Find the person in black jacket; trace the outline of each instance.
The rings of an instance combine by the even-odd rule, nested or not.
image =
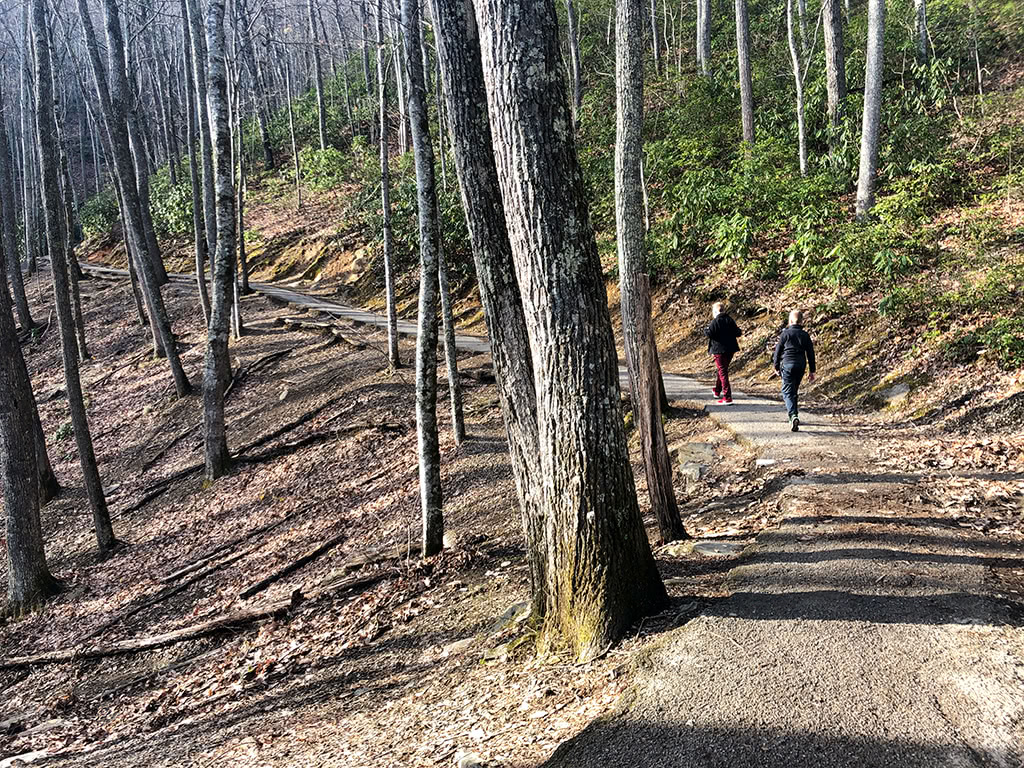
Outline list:
[[[794,309],[789,315],[789,326],[782,332],[776,345],[773,356],[773,366],[782,379],[782,394],[787,408],[792,431],[799,431],[798,390],[805,373],[809,370],[809,381],[813,382],[815,378],[816,364],[813,343],[809,335],[802,327],[803,313]]]
[[[725,310],[722,302],[716,302],[712,308],[712,320],[705,332],[708,339],[708,351],[714,358],[717,374],[713,392],[719,404],[728,405],[733,404],[731,387],[729,379],[729,366],[733,357],[739,351],[738,338],[743,333]]]

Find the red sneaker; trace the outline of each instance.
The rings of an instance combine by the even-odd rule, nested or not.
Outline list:
[[[722,398],[721,392],[714,390],[712,390],[712,392],[713,398],[718,399]]]
[[[734,401],[730,398],[721,398],[716,402],[720,405],[732,405]]]

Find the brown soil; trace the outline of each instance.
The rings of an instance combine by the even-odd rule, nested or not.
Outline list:
[[[379,334],[352,328],[370,347],[362,350],[307,332],[276,327],[273,319],[289,313],[254,295],[243,300],[248,333],[232,346],[233,368],[246,367],[276,351],[289,353],[261,370],[241,377],[228,402],[229,436],[236,448],[319,406],[327,405],[315,419],[262,448],[269,450],[326,428],[338,429],[337,437],[260,464],[245,464],[207,488],[195,474],[137,510],[133,508],[153,484],[201,459],[199,399],[175,400],[165,363],[148,359],[146,334],[134,317],[127,284],[91,280],[82,284],[93,360],[82,367],[96,452],[122,547],[104,561],[97,557],[63,397],[47,397],[63,386],[56,328],[26,349],[55,466],[66,491],[42,511],[49,563],[65,589],[40,610],[0,626],[0,658],[156,634],[331,583],[344,573],[394,572],[364,591],[302,602],[288,616],[144,653],[1,671],[0,757],[43,749],[58,757],[47,764],[162,765],[450,765],[459,752],[474,752],[507,765],[533,765],[612,703],[621,688],[624,665],[656,634],[692,616],[703,599],[722,594],[723,560],[660,551],[659,563],[673,597],[673,608],[638,625],[626,642],[590,666],[576,667],[555,656],[536,656],[532,628],[503,616],[529,593],[501,419],[493,389],[467,377],[467,421],[472,437],[460,451],[451,442],[447,414],[440,408],[446,524],[454,545],[429,562],[405,557],[351,569],[346,565],[384,547],[410,549],[419,533],[412,376],[408,370],[388,372]],[[711,447],[710,471],[683,494],[684,520],[694,534],[748,539],[776,519],[774,496],[785,473],[752,467],[752,454],[699,410],[680,403],[666,425],[671,446],[683,454],[692,443]],[[160,580],[246,533],[288,516],[286,523],[222,552],[215,559],[243,555],[174,595],[92,635],[100,627],[167,588]],[[199,385],[205,344],[201,319],[190,287],[174,283],[165,290],[188,374]],[[344,543],[250,600],[239,600],[240,590],[340,532]],[[45,301],[48,288],[37,278],[30,293]],[[485,361],[463,357],[464,370]],[[158,453],[186,434],[149,467]]]

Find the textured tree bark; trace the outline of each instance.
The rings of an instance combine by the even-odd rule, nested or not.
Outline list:
[[[365,91],[368,102],[372,97],[374,87],[371,78],[369,49],[370,39],[370,29],[369,25],[366,0],[360,0],[359,7],[359,19],[362,32],[361,37],[361,59]],[[380,21],[378,13],[378,25]]]
[[[797,49],[794,31],[792,0],[787,0],[786,12],[787,16],[787,34],[795,83],[796,95],[796,105],[798,128],[798,150],[801,176],[807,176],[807,158],[805,132],[803,81],[800,58]]]
[[[579,32],[575,8],[573,0],[565,0],[567,12],[567,33],[570,56],[572,83],[572,91],[573,119],[574,125],[578,130],[581,114],[583,93],[580,50],[579,49]]]
[[[751,145],[755,143],[754,110],[751,65],[749,18],[747,0],[735,0],[736,25],[737,29],[737,45],[741,99],[743,139],[746,144]]]
[[[207,92],[211,131],[213,136],[216,201],[216,248],[213,259],[213,277],[211,297],[211,316],[208,331],[203,387],[205,461],[206,478],[211,481],[227,473],[230,461],[224,418],[224,394],[231,375],[228,353],[229,331],[234,289],[236,220],[227,81],[224,20],[225,14],[225,0],[210,0],[206,19],[206,36],[208,85]]]
[[[194,244],[196,277],[204,323],[208,326],[210,318],[210,301],[206,278],[206,265],[208,257],[205,223],[202,210],[202,197],[196,148],[197,121],[196,117],[191,36],[187,28],[183,33],[184,50],[183,59],[186,86],[185,90],[187,145],[192,203],[193,234]],[[180,5],[183,19],[189,18],[185,0],[181,0]]]
[[[868,27],[865,78],[865,93],[857,190],[856,215],[859,220],[866,219],[874,206],[877,166],[880,114],[884,71],[883,64],[883,43],[886,9],[885,0],[868,0]]]
[[[116,544],[93,449],[79,373],[76,341],[68,281],[67,242],[59,179],[59,151],[57,145],[46,4],[45,0],[32,0],[32,37],[34,45],[36,96],[36,132],[39,151],[44,213],[52,262],[51,267],[62,350],[67,397],[86,491],[92,511],[94,527],[100,551],[105,553]]]
[[[99,47],[85,0],[78,0],[78,7],[96,83],[101,109],[105,120],[117,178],[120,188],[127,235],[137,259],[144,294],[169,362],[178,397],[183,397],[191,391],[191,386],[184,373],[151,259],[146,258],[147,244],[138,191],[135,166],[131,153],[125,108],[127,89],[123,41],[121,37],[119,13],[115,0],[105,0],[104,9],[107,31],[111,82],[108,89],[107,70],[101,59]]]
[[[307,4],[309,23],[309,31],[311,43],[318,116],[318,130],[320,149],[324,150],[327,146],[326,119],[326,111],[323,90],[323,77],[316,25],[316,18],[314,0],[308,0]]]
[[[213,254],[216,249],[217,223],[215,205],[216,198],[214,176],[214,166],[210,117],[208,107],[207,45],[201,16],[195,0],[185,0],[188,17],[188,31],[191,43],[193,84],[197,101],[197,113],[202,164],[203,196],[203,211],[208,254]]]
[[[622,420],[617,360],[603,278],[573,138],[560,53],[554,0],[478,0],[476,7],[495,156],[513,257],[516,265],[533,360],[537,395],[538,443],[544,499],[547,552],[545,628],[549,641],[565,646],[582,660],[603,652],[637,618],[664,605],[666,598],[639,513]]]
[[[9,142],[6,127],[6,120],[0,119],[0,214],[2,226],[2,245],[4,256],[0,269],[4,269],[12,289],[19,324],[24,331],[36,327],[31,314],[25,289],[17,245],[16,204]]]
[[[650,0],[649,21],[650,21],[652,37],[652,45],[655,69],[655,73],[660,76],[661,72],[662,45],[660,40],[657,19],[657,0]]]
[[[382,231],[386,310],[388,322],[388,356],[391,366],[396,369],[401,367],[398,343],[397,317],[394,293],[394,277],[392,272],[393,236],[391,221],[389,150],[389,128],[387,110],[387,88],[388,76],[386,70],[384,49],[383,0],[378,0],[377,9],[377,53],[379,148],[382,212]]]
[[[711,0],[697,0],[697,12],[698,16],[697,29],[697,57],[701,72],[705,76],[710,74],[711,46],[712,26],[711,22],[712,12]]]
[[[23,330],[34,327],[28,308],[22,279],[16,239],[17,226],[15,212],[16,205],[10,151],[5,121],[0,119],[0,240],[10,274],[10,281],[17,297],[20,288],[21,298],[14,303],[25,302],[25,310],[18,310],[18,318]],[[30,385],[26,395],[30,398],[30,415],[36,460],[34,468],[38,476],[38,490],[37,505],[46,503],[59,493],[60,487],[48,457],[47,448],[36,405]],[[14,336],[17,352],[17,357],[5,350],[2,354],[5,358],[11,356],[11,365],[19,364],[25,368],[20,346]],[[5,302],[4,306],[0,306],[0,315],[10,316],[10,300],[6,293],[6,284],[1,280],[4,296],[0,296],[0,302]],[[15,397],[23,404],[26,396],[25,390],[11,389]],[[18,440],[19,448],[26,432],[21,432]],[[27,369],[24,373],[24,382],[29,382]],[[17,383],[17,378],[9,380]]]
[[[651,299],[646,257],[641,174],[643,110],[643,14],[640,0],[619,0],[617,6],[616,42],[617,122],[615,161],[615,191],[622,322],[626,356],[631,386],[634,420],[639,430],[651,505],[664,542],[688,538],[681,520],[672,481],[672,470],[661,418],[660,379],[651,312]]]
[[[439,234],[433,152],[430,136],[422,58],[420,51],[419,30],[420,18],[418,0],[401,0],[401,10],[408,69],[408,107],[416,168],[420,255],[420,283],[416,353],[416,406],[421,507],[423,526],[422,553],[426,557],[436,554],[443,548],[443,517],[438,434],[436,419],[437,377]]]
[[[918,63],[923,64],[927,64],[929,59],[928,52],[928,36],[927,17],[926,0],[914,0],[916,23],[916,38]]]
[[[394,65],[399,116],[398,149],[400,155],[406,154],[409,150],[409,115],[407,114],[408,88],[407,52],[403,43],[403,36],[400,29],[400,23],[397,17],[400,15],[399,4],[402,0],[393,0],[393,8],[391,28],[391,36],[395,43],[395,50]]]
[[[842,13],[839,0],[824,0],[823,18],[828,109],[830,123],[834,130],[841,125],[845,111],[845,100],[847,95]]]
[[[40,521],[40,504],[36,452],[24,448],[25,435],[36,428],[33,422],[34,400],[27,371],[14,325],[10,296],[4,283],[0,288],[0,478],[6,515],[6,540],[8,583],[8,610],[20,612],[40,602],[55,591],[57,585],[47,567]]]
[[[544,529],[543,488],[538,447],[534,374],[524,311],[510,245],[493,152],[478,33],[472,8],[466,3],[434,2],[433,16],[436,26],[439,59],[461,194],[476,265],[480,294],[491,343],[491,352],[516,485],[530,571],[532,612],[542,618],[546,605],[546,547]]]
[[[457,351],[453,313],[449,287],[447,268],[443,247],[439,236],[438,261],[438,280],[445,353],[446,369],[449,388],[449,397],[454,439],[456,446],[461,446],[466,437],[462,390],[458,372]],[[440,214],[435,212],[435,217],[440,223]]]

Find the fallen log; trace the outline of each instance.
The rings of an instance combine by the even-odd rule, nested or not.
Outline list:
[[[212,550],[198,560],[160,579],[160,583],[170,583],[198,569],[211,560],[221,555],[225,550],[229,550],[247,540],[272,530],[294,517],[296,513],[292,512],[284,517],[271,523],[252,530],[245,534],[221,545]]]
[[[41,664],[60,663],[101,658],[150,650],[243,626],[265,619],[285,616],[302,605],[311,603],[318,599],[370,586],[398,574],[398,570],[390,569],[334,582],[314,591],[304,599],[298,589],[288,598],[223,614],[204,622],[157,635],[121,641],[104,646],[66,648],[27,656],[0,659],[0,670],[19,668]]]
[[[89,640],[106,630],[121,623],[127,619],[148,608],[158,604],[181,592],[211,574],[239,560],[257,549],[262,545],[258,544],[242,552],[220,561],[200,571],[177,586],[163,590],[153,597],[123,612],[111,619],[101,624],[82,638],[82,642]]]
[[[306,565],[335,547],[346,538],[346,534],[342,533],[333,537],[296,560],[281,568],[273,573],[242,590],[239,595],[239,599],[247,599],[264,590],[276,582]]]
[[[51,651],[33,655],[0,660],[0,669],[9,669],[47,663],[55,663],[100,658],[127,653],[144,651],[183,641],[197,638],[223,630],[248,624],[287,613],[292,603],[291,598],[254,607],[226,613],[204,622],[157,635],[141,638],[124,640],[107,645],[88,648],[77,647]]]

